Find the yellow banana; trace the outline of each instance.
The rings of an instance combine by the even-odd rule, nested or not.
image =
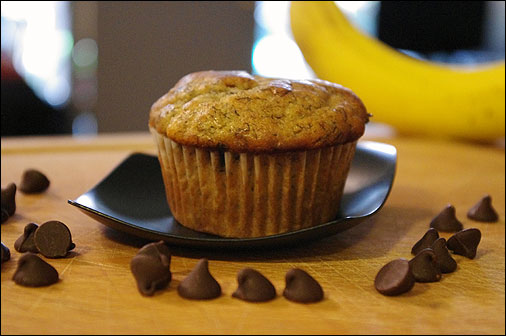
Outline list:
[[[505,61],[489,63],[470,67],[441,64],[412,58],[357,30],[346,18],[333,1],[292,1],[290,10],[291,26],[294,37],[306,60],[318,77],[343,85],[351,89],[362,99],[374,121],[386,123],[394,127],[401,133],[430,135],[486,141],[504,137],[505,133]]]

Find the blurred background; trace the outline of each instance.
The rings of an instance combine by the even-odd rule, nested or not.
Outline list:
[[[299,79],[315,77],[291,36],[289,21],[289,1],[235,1],[164,2],[54,1],[1,1],[1,136],[52,134],[94,135],[98,133],[147,131],[148,113],[152,103],[165,93],[183,76],[191,72],[203,70],[242,70],[266,76]],[[365,32],[412,56],[448,63],[474,63],[505,58],[505,1],[336,1],[351,21]]]

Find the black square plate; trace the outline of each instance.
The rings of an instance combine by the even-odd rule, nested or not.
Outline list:
[[[335,220],[313,227],[269,236],[253,238],[226,238],[195,231],[184,227],[175,220],[167,203],[159,164],[156,156],[138,153],[131,154],[107,176],[93,188],[69,203],[103,224],[139,237],[154,240],[164,240],[170,244],[191,247],[216,248],[271,248],[330,236],[356,225],[379,210],[384,204],[392,187],[396,168],[396,149],[392,145],[369,141],[359,141],[347,180],[338,215]]]

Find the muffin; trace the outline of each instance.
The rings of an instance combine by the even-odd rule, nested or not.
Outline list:
[[[266,236],[309,227],[328,222],[336,217],[345,182],[358,140],[363,134],[369,116],[361,100],[350,90],[339,85],[321,80],[300,81],[253,76],[243,71],[204,71],[186,75],[167,93],[152,105],[149,118],[149,127],[156,143],[168,203],[175,219],[185,227],[225,237],[253,237]]]

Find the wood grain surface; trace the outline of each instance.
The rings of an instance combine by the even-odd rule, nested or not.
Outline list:
[[[505,154],[503,148],[433,140],[402,138],[373,139],[394,145],[398,151],[398,167],[393,189],[386,204],[378,213],[352,229],[322,240],[284,249],[265,251],[232,252],[172,247],[172,279],[169,288],[152,297],[141,297],[129,268],[130,260],[146,241],[112,230],[95,221],[67,203],[91,188],[132,152],[156,153],[149,134],[129,134],[85,139],[66,137],[2,138],[1,183],[3,189],[10,181],[19,184],[22,172],[29,167],[39,169],[49,177],[51,184],[46,193],[38,195],[16,194],[17,211],[1,228],[1,239],[10,249],[12,258],[1,266],[1,334],[505,334]],[[475,227],[481,230],[482,238],[475,260],[454,256],[458,264],[457,272],[444,275],[439,283],[416,283],[411,292],[395,297],[386,297],[376,292],[373,282],[378,271],[385,263],[397,258],[411,258],[410,248],[428,230],[430,220],[448,203],[452,203],[465,228]],[[28,288],[17,285],[11,280],[20,256],[14,249],[14,243],[28,222],[42,223],[53,219],[64,221],[71,230],[76,247],[67,258],[46,260],[59,271],[60,283],[44,288]],[[222,286],[223,296],[211,301],[192,301],[179,298],[176,287],[202,256],[208,258],[210,271]],[[254,267],[271,280],[278,292],[277,298],[268,303],[248,303],[230,296],[237,287],[236,274],[244,267]],[[313,304],[300,304],[288,301],[282,295],[285,273],[294,266],[304,269],[320,282],[325,292],[324,301]],[[490,224],[475,222],[466,218],[466,211],[487,192],[500,216],[499,222]],[[441,233],[442,237],[449,238],[450,234]]]

